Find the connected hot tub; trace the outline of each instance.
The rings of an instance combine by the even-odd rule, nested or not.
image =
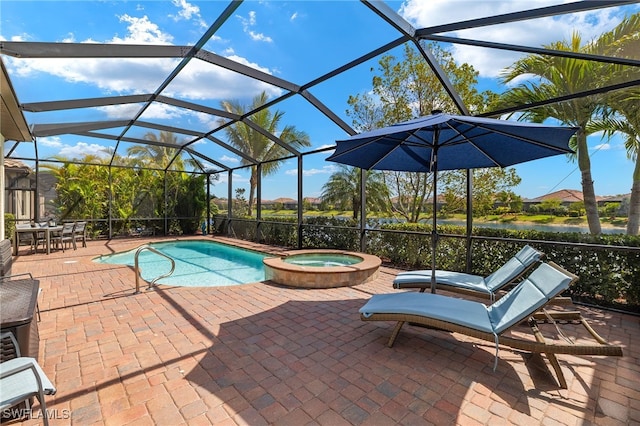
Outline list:
[[[377,256],[361,253],[333,250],[326,250],[314,249],[312,250],[299,250],[287,252],[280,257],[264,258],[263,262],[265,267],[265,278],[279,284],[295,287],[308,288],[328,288],[359,285],[375,278],[382,261]]]

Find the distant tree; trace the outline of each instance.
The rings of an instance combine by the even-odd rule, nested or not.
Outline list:
[[[617,212],[618,211],[620,207],[620,203],[618,202],[608,202],[610,203],[605,203],[605,205],[600,208],[600,213],[604,216],[611,217],[615,217]]]
[[[571,203],[568,208],[569,212],[574,212],[577,217],[581,216],[584,214],[585,210],[584,202],[582,201],[577,201],[572,203]]]
[[[353,218],[358,219],[362,201],[360,196],[361,176],[360,169],[341,165],[338,171],[332,174],[327,182],[323,187],[321,197],[323,203],[335,205],[342,210],[352,209],[353,214]],[[367,210],[374,212],[388,212],[388,189],[385,184],[381,173],[374,171],[368,171],[365,185],[366,191]]]
[[[507,191],[521,182],[521,179],[513,168],[486,168],[472,170],[473,184],[472,200],[473,204],[473,214],[477,216],[485,215],[493,210],[493,206],[496,200],[496,194]],[[453,171],[444,175],[441,180],[447,207],[447,211],[451,212],[460,211],[466,211],[466,173],[463,171]]]
[[[376,73],[372,79],[372,92],[349,96],[348,102],[350,108],[346,113],[352,118],[353,126],[360,132],[366,131],[430,114],[435,109],[457,112],[456,107],[438,79],[412,45],[405,44],[403,57],[399,59],[392,55],[386,55],[381,58],[376,69],[371,70]],[[431,174],[384,171],[384,179],[389,188],[389,203],[394,213],[409,222],[417,222],[429,204],[425,202],[433,190],[433,180]],[[480,112],[498,96],[490,91],[480,92],[476,89],[478,73],[470,64],[457,64],[450,52],[435,44],[429,44],[425,47],[432,51],[442,69],[446,72],[454,87],[472,113]],[[440,172],[439,177],[444,175],[448,172]]]
[[[229,143],[257,162],[262,162],[262,173],[265,177],[278,171],[281,165],[282,161],[273,161],[288,155],[290,151],[243,122],[237,122],[225,128]],[[290,125],[283,126],[281,122],[285,113],[279,111],[271,112],[267,107],[258,111],[247,118],[260,127],[278,138],[285,144],[295,149],[312,145],[307,134]],[[262,93],[255,97],[250,105],[244,105],[236,100],[225,100],[221,104],[225,110],[242,117],[249,111],[255,110],[265,105],[268,100],[266,92]],[[247,214],[251,216],[257,184],[257,168],[252,165],[250,178],[249,197],[247,208]],[[244,158],[240,160],[243,165],[253,164]],[[220,125],[225,124],[225,120],[220,118]]]
[[[521,197],[510,190],[506,189],[501,191],[496,195],[496,199],[500,204],[506,208],[508,213],[517,213],[522,211],[523,205],[522,197]]]
[[[248,205],[245,196],[246,189],[242,188],[236,188],[235,193],[235,197],[232,204],[232,211],[233,215],[237,217],[241,217],[247,215]]]
[[[554,214],[561,210],[562,204],[561,200],[557,199],[549,199],[547,200],[543,200],[540,204],[540,211],[545,212],[552,214]]]
[[[212,197],[209,202],[209,207],[211,215],[214,216],[218,214],[219,214],[219,209],[218,205],[215,201],[215,197]]]

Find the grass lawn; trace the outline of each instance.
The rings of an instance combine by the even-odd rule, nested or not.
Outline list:
[[[545,225],[587,225],[587,221],[586,216],[576,217],[567,217],[539,214],[535,215],[517,214],[505,214],[501,215],[496,214],[473,218],[475,223],[491,222],[508,223],[531,223]],[[303,212],[305,216],[317,216],[352,217],[352,211],[347,211],[334,210],[328,211],[317,211],[311,210]],[[600,217],[602,226],[611,226],[622,227],[626,226],[627,218],[620,218]],[[278,210],[278,211],[262,209],[262,217],[277,216],[297,216],[297,210]],[[464,221],[467,218],[462,214],[442,216],[444,218]],[[426,214],[421,216],[421,220],[427,220],[432,217]]]

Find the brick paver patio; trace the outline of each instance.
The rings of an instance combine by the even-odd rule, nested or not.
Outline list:
[[[357,311],[373,293],[390,292],[394,271],[384,267],[375,281],[358,287],[314,290],[291,289],[265,283],[225,287],[161,287],[134,295],[134,273],[130,267],[94,263],[92,257],[136,247],[147,239],[90,241],[87,248],[30,256],[25,249],[15,260],[12,273],[30,272],[41,281],[40,363],[57,387],[57,395],[46,398],[52,425],[266,425],[381,425],[404,424],[626,425],[640,423],[640,320],[634,316],[578,306],[597,331],[611,342],[625,346],[623,358],[558,356],[569,386],[567,390],[559,389],[545,360],[501,348],[497,371],[493,372],[493,345],[459,335],[405,325],[393,348],[385,347],[394,323],[361,322]],[[21,424],[40,424],[42,420],[30,419]]]

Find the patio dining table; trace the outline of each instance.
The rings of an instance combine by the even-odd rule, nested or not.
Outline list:
[[[51,248],[51,237],[52,233],[61,231],[64,227],[61,225],[50,226],[48,225],[34,225],[36,226],[22,227],[16,227],[14,234],[13,243],[13,252],[14,256],[18,254],[19,240],[19,233],[33,233],[35,238],[37,238],[37,233],[42,232],[44,233],[44,237],[46,250],[46,254],[50,254]]]

